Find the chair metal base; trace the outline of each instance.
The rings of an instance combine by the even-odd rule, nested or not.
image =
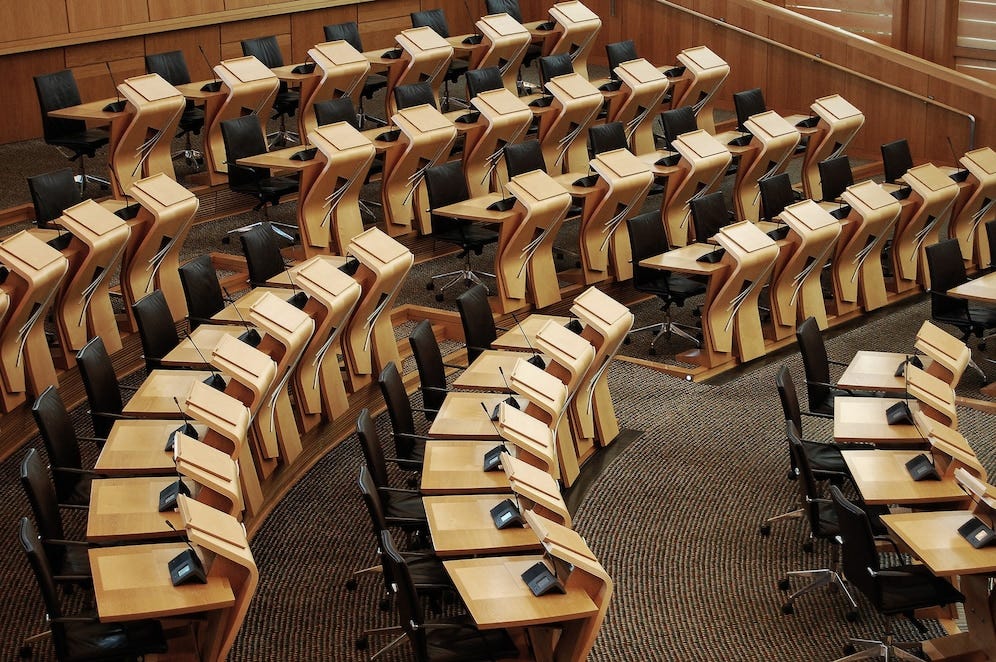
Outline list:
[[[834,662],[848,662],[856,660],[883,658],[887,661],[892,660],[904,660],[912,662],[922,662],[922,658],[909,652],[911,650],[921,650],[921,642],[894,642],[890,633],[884,641],[874,640],[851,639],[849,648],[857,648],[861,645],[865,648],[845,657],[838,659]]]
[[[843,591],[844,595],[850,603],[852,612],[857,607],[856,603],[840,573],[828,568],[786,572],[786,576],[780,583],[780,587],[789,587],[790,577],[810,577],[812,581],[791,593],[782,607],[782,613],[788,614],[793,612],[793,605],[796,598],[825,586],[829,589],[838,587]]]
[[[203,153],[200,151],[189,147],[185,149],[177,151],[171,154],[171,160],[176,161],[183,160],[189,165],[200,167],[204,162]]]
[[[760,535],[766,537],[770,534],[771,528],[771,524],[777,522],[790,519],[794,520],[803,518],[805,515],[805,510],[802,508],[798,508],[781,514],[766,518],[760,527]]]
[[[675,323],[668,318],[664,321],[631,330],[627,335],[627,337],[631,336],[636,333],[647,330],[659,329],[651,342],[650,349],[650,353],[654,354],[656,350],[656,344],[659,339],[666,335],[669,341],[672,335],[677,335],[690,341],[697,347],[701,346],[701,341],[685,329],[693,329],[697,328]]]
[[[281,128],[280,130],[267,134],[266,138],[268,142],[269,149],[273,149],[275,147],[285,147],[292,143],[300,143],[299,133]]]
[[[295,225],[276,223],[271,221],[270,224],[272,230],[275,234],[293,244],[298,241],[298,237],[285,231],[284,229],[290,230],[296,232],[299,228]],[[226,237],[223,239],[223,243],[228,243],[229,238],[227,235],[238,234],[243,233],[262,224],[260,222],[256,222],[247,225],[232,229],[226,232]]]
[[[469,287],[471,283],[483,285],[490,296],[490,291],[481,279],[481,276],[495,278],[495,274],[475,270],[465,267],[465,268],[431,276],[426,288],[436,292],[436,298],[439,302],[443,300],[445,290],[458,283],[463,280]],[[445,279],[450,278],[442,287],[437,288],[435,284],[437,279]]]

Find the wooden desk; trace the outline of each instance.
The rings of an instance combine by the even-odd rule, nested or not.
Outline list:
[[[839,443],[867,442],[882,446],[897,444],[911,445],[923,443],[927,440],[915,425],[888,425],[886,418],[886,408],[902,400],[893,398],[847,397],[837,396],[834,401],[834,440]]]
[[[531,314],[507,331],[501,334],[492,344],[493,349],[500,349],[522,351],[532,351],[535,347],[535,336],[548,321],[554,321],[561,324],[567,324],[572,318],[539,314]]]
[[[133,116],[131,112],[124,109],[118,112],[104,111],[104,107],[119,100],[123,102],[125,99],[108,98],[100,100],[84,103],[77,105],[49,111],[48,116],[58,118],[84,120],[90,123],[96,123],[109,126],[108,163],[108,171],[114,173],[114,157],[118,144]],[[110,177],[113,195],[119,199],[123,197],[123,192],[116,177]]]
[[[512,557],[495,557],[444,561],[444,565],[479,629],[490,629],[531,626],[592,617],[598,613],[598,608],[587,594],[579,588],[570,589],[564,594],[551,593],[540,597],[533,596],[520,575],[537,562],[543,560],[543,556],[531,555]]]
[[[944,477],[940,480],[913,481],[906,468],[906,463],[925,451],[885,450],[845,450],[841,453],[865,504],[874,505],[890,505],[894,504],[912,506],[947,503],[956,507],[967,502],[970,498],[959,485],[952,475]]]
[[[996,303],[996,272],[994,272],[980,277],[957,286],[947,291],[947,295],[981,303],[990,304]]]
[[[210,575],[206,584],[189,584],[177,587],[172,586],[167,563],[176,555],[188,549],[186,543],[160,543],[158,544],[95,548],[88,550],[89,554],[98,614],[101,622],[117,622],[148,618],[162,618],[230,607],[235,604],[235,598],[229,579]]]
[[[182,421],[172,420],[127,419],[115,421],[93,469],[97,472],[106,475],[170,475],[176,472],[173,452],[164,450],[170,435],[182,425]],[[202,439],[208,428],[203,425],[193,425]]]
[[[439,557],[462,557],[478,555],[502,555],[520,552],[536,552],[541,550],[541,544],[534,531],[523,527],[511,527],[499,530],[495,526],[489,511],[505,499],[504,495],[446,495],[424,497],[423,502],[431,534],[434,551]]]
[[[983,269],[991,265],[992,259],[983,221],[992,219],[993,204],[996,199],[996,151],[987,146],[967,152],[959,159],[959,163],[968,171],[969,175],[965,182],[959,185],[959,193],[952,208],[949,226],[949,237],[958,238],[963,258],[973,260],[976,267]]]
[[[904,393],[906,389],[906,381],[904,375],[896,376],[895,372],[900,363],[906,360],[909,355],[900,353],[859,350],[837,381],[838,387],[844,389],[881,391],[889,393]]]
[[[181,418],[181,413],[174,400],[183,401],[189,393],[194,383],[201,382],[217,373],[209,371],[179,370],[154,370],[141,385],[123,409],[124,415],[148,418]]]
[[[426,495],[485,493],[510,493],[509,480],[502,470],[487,472],[483,471],[483,456],[499,443],[494,441],[438,440],[428,440],[426,444],[421,475],[420,491]]]
[[[97,543],[146,541],[159,538],[176,538],[182,534],[184,524],[176,511],[158,512],[159,494],[163,489],[177,480],[177,476],[167,477],[107,478],[92,481],[90,504],[87,516],[87,541]],[[171,522],[174,528],[168,527],[167,522]]]
[[[238,337],[247,331],[247,327],[242,325],[225,325],[201,324],[160,360],[160,364],[164,367],[191,367],[201,369],[207,369],[213,351],[218,345],[222,338],[226,336]]]
[[[262,298],[268,293],[284,298],[289,298],[293,293],[289,288],[277,287],[256,287],[240,297],[221,311],[212,316],[212,321],[219,322],[233,322],[240,323],[249,319],[250,309]]]
[[[504,350],[485,350],[453,381],[453,386],[462,389],[502,392],[509,392],[510,388],[502,377],[502,371],[507,378],[518,359],[524,357],[519,352]]]
[[[500,402],[506,398],[507,394],[468,393],[450,392],[446,397],[429,430],[429,436],[438,438],[457,439],[486,439],[498,441],[500,438],[489,415],[482,407],[482,403],[489,413]]]

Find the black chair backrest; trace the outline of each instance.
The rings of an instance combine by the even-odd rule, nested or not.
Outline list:
[[[638,58],[635,44],[631,39],[618,42],[605,44],[605,49],[608,62],[608,66],[611,78],[617,79],[618,75],[615,73],[615,69],[621,64]]]
[[[347,96],[325,100],[314,104],[314,108],[317,124],[320,126],[341,122],[346,122],[358,130],[360,125],[356,109],[351,98]]]
[[[82,470],[82,463],[76,434],[71,420],[59,393],[55,386],[48,386],[34,401],[31,411],[46,448],[54,482],[57,500],[61,503],[69,502],[77,485],[83,478],[82,474],[55,470],[60,467],[72,470]]]
[[[610,123],[592,125],[589,129],[588,134],[589,151],[591,156],[595,156],[601,153],[614,150],[628,148],[628,143],[626,137],[625,128],[621,122],[608,122]]]
[[[57,659],[68,659],[65,638],[65,624],[59,621],[63,615],[59,594],[49,562],[38,538],[38,534],[27,517],[23,517],[20,522],[19,531],[19,541],[38,582],[39,589],[42,595],[49,626],[52,631],[52,637]]]
[[[692,106],[684,106],[679,108],[661,112],[661,117],[666,149],[673,149],[671,146],[674,140],[681,135],[698,129],[696,116]]]
[[[503,85],[500,69],[496,66],[479,69],[473,69],[466,72],[465,76],[468,98],[473,98],[482,92],[500,89],[504,86]]]
[[[733,99],[737,117],[737,129],[742,132],[746,131],[744,124],[747,119],[756,114],[767,111],[762,91],[759,87],[747,90],[733,93]]]
[[[134,303],[132,307],[140,335],[147,372],[160,367],[162,358],[179,344],[180,340],[172,315],[164,295],[161,290],[155,290]]]
[[[422,105],[430,105],[434,108],[438,107],[430,83],[424,80],[423,82],[411,83],[400,85],[394,88],[393,92],[396,105],[399,110]]]
[[[877,571],[880,567],[879,556],[875,548],[875,538],[866,512],[846,498],[837,486],[831,485],[829,491],[830,497],[833,502],[838,522],[839,532],[842,540],[841,559],[841,566],[844,576],[876,605],[882,605],[878,581],[872,575],[869,570]]]
[[[424,621],[424,611],[420,600],[405,557],[399,552],[390,532],[386,530],[381,532],[380,546],[382,566],[393,576],[396,589],[396,602],[402,627],[412,647],[417,662],[426,662],[430,659],[425,629],[422,625]]]
[[[802,432],[802,419],[801,410],[795,385],[790,372],[787,366],[782,365],[776,375],[775,381],[777,390],[783,411],[784,419],[793,423],[798,431]]]
[[[50,111],[77,105],[82,102],[72,70],[66,69],[61,71],[35,76],[34,82],[41,112],[44,138],[47,143],[70,135],[80,133],[86,130],[86,124],[84,120],[56,118],[47,115]]]
[[[629,233],[633,267],[633,287],[639,291],[643,285],[660,281],[662,276],[667,277],[667,272],[640,266],[639,262],[646,258],[663,253],[669,250],[666,234],[659,212],[646,212],[627,219],[627,228]]]
[[[364,408],[357,417],[357,434],[367,467],[378,489],[383,489],[389,487],[389,479],[386,461],[380,441],[376,431],[376,427],[368,409]]]
[[[88,398],[95,437],[107,438],[113,423],[123,410],[123,403],[117,378],[112,363],[100,336],[97,336],[86,343],[77,354],[77,364]]]
[[[440,348],[432,329],[431,323],[426,319],[418,323],[409,336],[409,342],[415,359],[420,380],[420,388],[423,399],[423,405],[425,409],[438,411],[445,399],[447,386],[445,368]],[[427,419],[435,416],[427,414]]]
[[[66,551],[65,545],[45,542],[53,540],[62,540],[66,539],[58,503],[58,498],[53,485],[49,478],[44,464],[36,449],[32,448],[24,457],[20,466],[20,480],[29,501],[48,558],[52,566],[59,567]]]
[[[785,427],[788,441],[794,464],[798,469],[797,481],[812,535],[817,538],[825,539],[836,535],[838,531],[838,524],[835,518],[827,517],[829,510],[820,504],[826,501],[819,489],[808,458],[804,450],[800,434],[794,423],[786,420]]]
[[[34,209],[36,224],[40,227],[44,227],[61,216],[64,210],[81,202],[82,198],[79,185],[75,182],[73,168],[65,168],[28,177],[27,181]]]
[[[428,168],[425,172],[424,180],[426,185],[427,199],[430,210],[469,199],[469,194],[460,161],[452,161]],[[432,233],[442,233],[450,231],[459,225],[465,225],[469,222],[442,215],[431,214]]]
[[[388,362],[378,377],[378,383],[385,401],[388,414],[391,422],[395,444],[396,453],[399,459],[412,459],[415,445],[414,435],[415,431],[413,412],[410,401],[400,374],[394,362]]]
[[[188,317],[191,329],[195,329],[200,323],[205,322],[225,308],[225,298],[215,269],[210,254],[203,254],[189,261],[180,267],[178,271],[188,310]]]
[[[237,165],[238,159],[265,153],[267,149],[266,140],[258,118],[254,113],[224,121],[220,125],[227,158],[229,186],[233,191],[253,187],[261,180],[270,176],[269,169]]]
[[[450,36],[448,24],[444,12],[440,7],[411,13],[410,16],[413,28],[424,27],[431,27],[440,37],[447,38]]]
[[[265,285],[266,281],[284,271],[286,267],[274,232],[268,222],[263,222],[240,234],[240,240],[246,260],[249,280],[251,286],[256,287]]]
[[[542,148],[539,142],[535,139],[517,143],[507,144],[504,149],[504,156],[506,163],[508,179],[535,170],[546,171],[546,166],[542,152]]]
[[[344,22],[339,24],[325,25],[324,30],[326,41],[336,41],[340,40],[345,41],[359,51],[363,51],[363,45],[356,22]]]
[[[497,330],[488,300],[487,288],[480,284],[476,284],[458,296],[456,302],[461,320],[468,357],[468,362],[472,363],[484,350],[490,349],[492,344],[497,338]]]
[[[175,50],[167,52],[145,55],[146,70],[150,73],[156,73],[172,85],[191,83],[191,77],[182,51]]]
[[[811,316],[797,326],[796,336],[806,376],[808,400],[812,411],[821,411],[820,403],[832,402],[829,361],[822,333],[815,318]]]
[[[731,215],[726,206],[723,191],[716,191],[705,195],[691,198],[690,205],[696,242],[705,242],[714,235],[723,227],[733,222]]]
[[[990,264],[987,266],[992,270],[996,265],[996,220],[985,222],[985,228],[990,254]]]
[[[367,468],[361,464],[358,480],[358,484],[362,498],[369,514],[377,547],[380,555],[380,533],[387,530],[388,524],[385,517],[383,504],[378,490]],[[382,571],[385,590],[388,594],[394,594],[394,578],[391,572],[391,568],[382,566]]]
[[[931,286],[931,316],[938,320],[955,322],[968,320],[968,302],[964,299],[947,296],[946,291],[967,281],[967,275],[958,240],[953,238],[927,246],[925,250],[927,265]]]
[[[573,62],[568,52],[562,54],[546,56],[538,58],[539,69],[540,73],[540,83],[543,85],[554,77],[567,74],[574,73]]]
[[[848,187],[854,183],[853,176],[848,156],[844,155],[820,161],[818,167],[820,175],[824,201],[832,202],[838,199]]]
[[[883,162],[884,178],[886,183],[894,183],[908,171],[913,166],[913,162],[909,145],[906,139],[901,139],[884,144],[880,147]]]
[[[518,22],[522,24],[522,18],[521,9],[518,0],[485,0],[485,5],[488,15],[493,14],[506,13]]]
[[[795,196],[790,177],[788,173],[782,173],[774,176],[763,178],[758,181],[760,192],[763,218],[768,220],[772,219],[783,211],[785,207],[795,202]]]
[[[268,68],[280,67],[284,65],[282,53],[278,42],[275,35],[261,37],[243,40],[241,42],[242,51],[244,56],[254,56]]]

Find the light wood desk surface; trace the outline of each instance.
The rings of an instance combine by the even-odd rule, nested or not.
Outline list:
[[[871,390],[892,393],[904,393],[906,388],[906,381],[903,375],[895,376],[896,368],[910,355],[899,353],[871,351],[862,350],[857,352],[840,377],[837,381],[838,388],[861,390]]]
[[[488,629],[523,627],[590,617],[598,613],[598,608],[587,594],[579,588],[570,589],[564,594],[552,593],[538,597],[534,596],[520,575],[544,557],[537,555],[511,557],[492,557],[443,561],[444,565],[479,628]]]
[[[186,543],[159,543],[155,544],[95,548],[88,550],[93,578],[94,591],[99,618],[104,622],[126,621],[147,618],[160,618],[228,607],[235,604],[234,594],[228,578],[209,576],[206,584],[188,584],[176,587],[172,585],[167,563],[178,554],[188,549]]]
[[[228,325],[202,324],[190,333],[190,338],[185,337],[180,341],[179,345],[162,357],[161,364],[166,367],[179,367],[188,366],[202,369],[207,367],[213,351],[224,336],[230,336],[237,337],[246,332],[246,327],[241,325]]]
[[[254,305],[267,293],[271,293],[285,300],[293,295],[292,291],[283,287],[256,287],[240,297],[211,317],[214,321],[239,323],[243,320],[249,320],[249,309]]]
[[[550,321],[554,321],[560,324],[567,324],[572,318],[539,314],[532,314],[519,320],[520,324],[513,324],[509,330],[499,335],[492,345],[494,349],[522,351],[531,351],[530,348],[536,348],[535,335]],[[516,358],[523,358],[521,355]]]
[[[164,488],[177,481],[177,476],[166,477],[108,478],[92,481],[86,536],[88,541],[96,543],[138,541],[166,538],[176,538],[183,534],[184,525],[178,511],[158,512],[159,494]],[[175,529],[168,528],[167,521],[172,522]]]
[[[865,503],[876,505],[898,504],[911,506],[945,502],[965,502],[970,498],[951,475],[940,480],[928,480],[914,481],[910,476],[905,464],[918,455],[925,454],[929,457],[929,451],[885,450],[843,450],[842,456]]]
[[[95,101],[87,102],[59,109],[55,109],[48,112],[48,116],[57,118],[91,120],[103,120],[108,121],[124,117],[132,114],[125,111],[106,111],[102,109],[109,104],[117,101],[116,97],[112,97]]]
[[[957,286],[947,291],[947,295],[972,301],[984,303],[996,303],[996,272],[994,272],[980,277]]]
[[[932,511],[883,515],[881,519],[893,536],[902,541],[914,555],[926,564],[935,575],[944,576],[996,573],[996,547],[975,548],[958,533],[958,528],[974,516],[969,510]]]
[[[710,276],[721,270],[727,269],[727,265],[720,262],[713,263],[699,262],[698,258],[717,249],[717,246],[706,243],[693,243],[640,261],[639,265],[648,268],[672,271],[696,275]]]
[[[482,402],[489,413],[498,403],[508,396],[504,394],[476,393],[464,392],[450,392],[446,397],[429,430],[429,436],[438,438],[459,439],[488,439],[499,440],[500,438],[488,413],[481,407]]]
[[[834,440],[839,443],[868,442],[878,445],[926,443],[926,439],[915,425],[889,425],[886,416],[886,408],[902,400],[891,398],[837,396],[834,401]]]
[[[161,475],[176,473],[173,452],[164,450],[170,434],[183,424],[181,420],[124,419],[115,421],[94,467],[95,471],[107,475]],[[201,439],[207,433],[207,427],[202,425],[193,425]]]
[[[435,552],[439,557],[458,557],[478,555],[504,555],[522,552],[542,552],[541,543],[532,529],[524,527],[513,527],[497,530],[489,511],[508,497],[504,495],[487,494],[483,495],[448,495],[423,497],[423,501]]]
[[[483,459],[485,454],[499,444],[495,441],[437,440],[428,440],[426,444],[421,475],[421,492],[426,495],[488,493],[510,493],[509,481],[504,471],[500,470],[488,472],[483,471]]]
[[[482,196],[472,198],[433,209],[432,213],[450,217],[488,223],[503,223],[517,220],[521,214],[513,209],[502,211],[488,209],[488,206],[505,198],[499,193],[495,192]]]
[[[453,384],[456,388],[488,391],[509,392],[510,388],[506,385],[506,381],[517,361],[521,358],[529,358],[519,352],[506,350],[484,350],[467,368],[458,375]],[[501,378],[504,372],[505,379]]]
[[[161,369],[152,371],[122,410],[127,415],[151,418],[181,418],[181,412],[174,399],[182,403],[186,398],[195,382],[207,380],[213,375],[212,371],[186,370],[171,370]]]

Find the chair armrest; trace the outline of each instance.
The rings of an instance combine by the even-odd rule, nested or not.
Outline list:
[[[74,546],[89,547],[90,545],[87,541],[79,540],[56,539],[50,538],[44,538],[43,542],[61,545],[66,546]]]
[[[844,367],[846,367],[850,364],[848,363],[828,359],[828,364],[833,365]]]
[[[92,575],[82,575],[72,574],[68,575],[59,574],[52,576],[56,581],[69,582],[92,582]]]
[[[385,488],[379,488],[380,492],[385,492],[394,493],[402,495],[420,495],[421,493],[417,490],[411,490],[400,488],[392,488],[389,487]]]
[[[140,387],[138,386],[132,386],[121,384],[119,384],[119,388],[133,392],[137,391]],[[102,414],[105,415],[112,415],[110,414]]]
[[[424,440],[428,440],[432,438],[431,436],[409,433],[400,433],[396,434],[392,433],[392,436],[408,439]]]
[[[48,621],[58,623],[99,623],[99,618],[95,617],[73,616],[59,616],[61,617],[51,618]]]
[[[843,391],[850,395],[854,395],[854,390],[841,387],[834,383],[822,382],[819,381],[805,380],[807,385],[815,385],[824,386],[828,388]]]
[[[886,535],[875,535],[874,539],[876,543],[888,544],[893,548],[895,553],[901,557],[905,556],[900,549],[897,543],[890,536]]]
[[[463,370],[467,368],[469,366],[463,366],[455,364],[445,362],[443,363],[444,367],[446,367],[453,368],[459,370]]]
[[[817,412],[807,411],[809,410],[804,410],[799,413],[805,416],[813,417],[814,418],[831,419],[834,417],[829,414],[825,414]]]
[[[106,442],[106,438],[87,436],[77,436],[78,440],[86,441],[90,441],[100,445],[104,444]]]
[[[97,477],[101,477],[104,475],[95,471],[68,467],[53,467],[50,469],[54,472],[58,472],[67,474]]]
[[[430,391],[446,393],[450,392],[449,388],[438,387],[432,386],[420,386],[420,389]]]

